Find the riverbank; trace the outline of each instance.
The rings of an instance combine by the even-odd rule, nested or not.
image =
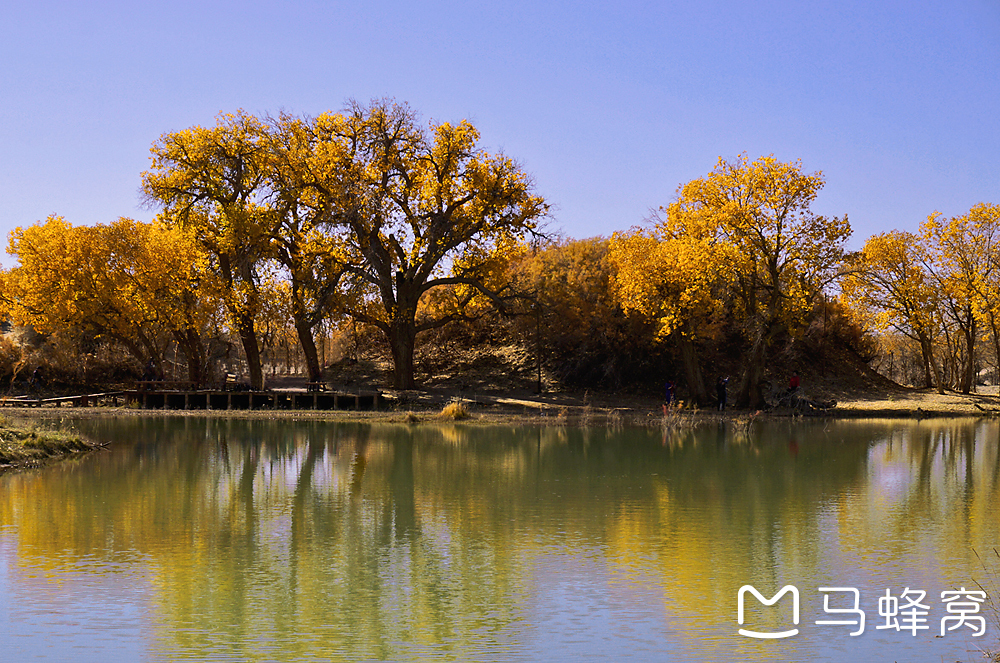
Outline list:
[[[857,398],[838,403],[832,416],[900,417],[925,418],[923,417],[947,416],[1000,417],[1000,398],[994,393],[988,394],[980,393],[965,395],[953,392],[940,394],[932,390],[909,390],[893,393]]]
[[[73,432],[59,428],[40,425],[36,418],[25,419],[6,416],[0,416],[0,473],[14,469],[20,469],[39,466],[50,461],[69,456],[88,452],[98,447]]]
[[[407,423],[428,423],[457,420],[441,412],[451,403],[461,403],[459,410],[468,414],[464,421],[487,424],[658,425],[663,423],[663,406],[660,400],[637,395],[591,393],[511,394],[476,394],[446,390],[385,391],[387,408],[377,411],[329,410],[171,410],[112,407],[52,407],[27,410],[20,408],[0,408],[31,420],[97,416],[173,416],[255,418],[297,418],[348,421]],[[891,391],[811,394],[803,389],[802,398],[837,402],[835,407],[804,414],[832,418],[882,418],[989,417],[1000,416],[1000,396],[994,393],[963,394],[899,388]],[[765,416],[774,417],[803,415],[801,410],[778,409],[763,411],[729,409],[722,413],[712,408],[685,407],[671,412],[667,420],[702,421]]]

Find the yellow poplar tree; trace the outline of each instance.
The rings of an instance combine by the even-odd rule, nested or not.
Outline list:
[[[744,373],[737,400],[737,405],[756,407],[764,404],[762,388],[767,357],[773,341],[780,331],[793,329],[810,309],[814,298],[832,278],[844,255],[843,246],[851,231],[847,218],[827,218],[813,213],[810,208],[824,182],[821,173],[804,173],[800,161],[783,163],[770,156],[750,161],[745,153],[731,161],[719,160],[716,168],[705,177],[693,180],[679,188],[677,200],[666,208],[666,227],[672,236],[682,237],[696,229],[698,234],[710,234],[731,247],[737,309],[745,318],[748,349]]]
[[[939,326],[938,293],[925,266],[926,255],[919,237],[907,232],[893,231],[872,236],[866,242],[862,250],[852,256],[841,285],[842,297],[847,307],[873,322],[883,332],[891,328],[916,341],[920,346],[926,386],[935,386],[943,394],[942,378],[934,356],[934,342]]]
[[[965,349],[958,386],[962,393],[969,394],[975,381],[975,351],[981,325],[991,325],[996,349],[996,335],[997,283],[1000,272],[998,245],[1000,241],[1000,207],[979,203],[966,214],[946,220],[937,212],[931,214],[921,228],[929,253],[929,266],[941,292],[944,308],[961,333]]]
[[[287,270],[289,285],[289,310],[306,363],[310,382],[322,380],[322,371],[312,329],[343,302],[346,260],[342,248],[333,234],[333,217],[339,210],[332,207],[339,200],[335,190],[352,169],[351,157],[345,139],[330,131],[331,122],[340,127],[342,118],[326,115],[314,120],[283,114],[268,123],[270,161],[268,171],[274,207],[278,220],[272,242],[274,258]]]
[[[662,227],[651,231],[637,230],[627,233],[615,233],[610,242],[610,257],[617,269],[616,287],[621,305],[625,311],[636,311],[655,321],[658,339],[672,338],[679,349],[688,385],[693,398],[700,403],[707,402],[708,398],[695,344],[699,327],[719,306],[720,284],[726,281],[729,261],[723,258],[727,251],[710,236],[694,236],[670,237]]]
[[[189,378],[199,382],[205,378],[206,355],[200,333],[213,309],[209,299],[210,287],[200,272],[204,257],[192,240],[180,231],[124,218],[108,225],[74,227],[60,217],[53,216],[41,223],[15,229],[10,235],[8,252],[18,257],[19,265],[6,275],[4,294],[12,319],[46,333],[77,329],[120,343],[142,363],[151,358],[162,365],[163,353],[172,337],[188,359]]]
[[[185,227],[212,257],[211,263],[223,290],[227,309],[243,345],[252,387],[261,390],[263,382],[259,343],[255,323],[260,310],[259,275],[262,263],[270,258],[277,217],[269,200],[267,129],[261,120],[240,111],[234,114],[220,115],[214,128],[195,127],[163,135],[153,144],[151,169],[143,173],[143,190],[148,202],[162,206],[164,222]]]
[[[105,232],[120,258],[114,267],[122,272],[126,291],[146,320],[152,320],[171,335],[187,362],[188,380],[200,385],[209,379],[208,351],[205,335],[213,327],[218,327],[220,300],[218,284],[209,266],[209,258],[190,234],[181,227],[164,225],[159,220],[144,224],[124,217],[107,227]]]
[[[552,376],[568,384],[602,384],[608,387],[619,386],[658,368],[651,325],[643,316],[625,314],[616,293],[617,270],[610,257],[610,239],[595,237],[581,240],[562,239],[524,248],[509,268],[509,277],[517,291],[528,296],[524,301],[532,306],[518,326],[526,338],[533,340],[539,360],[548,365]]]
[[[454,320],[454,314],[418,316],[422,298],[435,288],[465,286],[499,302],[503,294],[487,284],[497,255],[519,237],[534,230],[538,219],[547,213],[547,205],[534,191],[531,180],[510,157],[489,153],[477,146],[479,133],[469,122],[431,125],[428,131],[420,127],[408,106],[378,100],[367,106],[354,103],[343,113],[317,117],[316,130],[323,138],[316,146],[315,179],[311,184],[327,214],[346,275],[364,295],[343,301],[344,310],[359,321],[375,326],[386,335],[394,358],[393,386],[406,389],[414,387],[413,354],[416,334]]]
[[[8,253],[17,257],[19,264],[7,276],[5,294],[13,321],[18,324],[29,325],[46,334],[64,330],[77,330],[121,343],[141,362],[151,357],[161,358],[166,339],[154,325],[155,321],[132,296],[126,273],[114,267],[119,257],[109,239],[106,227],[74,227],[59,216],[50,216],[46,220],[27,227],[19,227],[10,233]]]

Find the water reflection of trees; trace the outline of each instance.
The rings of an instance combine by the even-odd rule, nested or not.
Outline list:
[[[453,522],[420,502],[428,499],[415,480],[416,448],[451,444],[437,439],[426,440],[404,427],[342,426],[313,423],[197,420],[132,420],[117,431],[99,424],[90,428],[98,437],[139,440],[121,452],[93,458],[83,465],[14,478],[0,503],[0,519],[18,524],[20,557],[24,566],[76,569],[82,560],[121,560],[123,555],[148,566],[164,624],[164,648],[207,654],[241,648],[259,654],[278,647],[286,658],[329,653],[331,646],[352,656],[391,657],[403,646],[412,651],[447,649],[459,652],[504,647],[506,626],[516,619],[524,587],[512,546],[485,535],[476,540],[452,531]],[[107,567],[95,561],[93,571]]]
[[[997,447],[998,427],[995,422],[967,420],[931,420],[896,430],[884,443],[872,451],[873,476],[868,485],[867,501],[879,501],[883,507],[879,517],[884,528],[890,529],[894,549],[933,545],[944,556],[960,561],[970,559],[972,548],[997,542],[1000,528],[994,511],[1000,493],[1000,452]],[[868,522],[854,529],[860,535],[853,540],[860,554],[877,544],[870,536],[876,529]],[[905,484],[900,484],[900,477],[906,477]]]
[[[129,441],[115,451],[35,474],[7,478],[0,502],[0,522],[17,524],[22,565],[77,569],[84,559],[148,565],[163,626],[162,647],[175,652],[226,652],[253,657],[280,650],[282,658],[327,655],[332,648],[355,657],[389,657],[446,651],[465,657],[495,657],[515,646],[531,595],[531,560],[545,551],[600,553],[613,575],[661,585],[668,621],[696,645],[696,625],[730,622],[735,589],[748,582],[763,588],[829,575],[831,549],[876,566],[888,553],[905,556],[917,547],[972,546],[998,534],[988,506],[996,501],[999,469],[995,425],[930,422],[891,430],[874,422],[798,423],[681,432],[666,440],[659,431],[455,426],[423,427],[283,421],[136,418],[118,422],[82,422],[79,427],[99,438]],[[896,494],[878,482],[901,468],[911,477]]]

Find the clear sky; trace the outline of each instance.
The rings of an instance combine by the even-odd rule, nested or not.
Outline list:
[[[673,200],[678,185],[710,172],[719,157],[774,155],[782,161],[801,159],[806,171],[823,171],[827,183],[813,210],[850,217],[857,247],[872,233],[893,229],[914,230],[935,209],[954,217],[980,201],[1000,203],[1000,0],[814,1],[568,2],[426,2],[374,0],[343,2],[22,2],[6,1],[0,22],[0,233],[58,213],[74,224],[108,223],[121,216],[151,219],[139,200],[140,173],[149,166],[149,146],[163,133],[213,123],[218,112],[317,114],[342,108],[346,100],[391,97],[407,102],[428,121],[471,120],[481,132],[483,146],[517,158],[554,209],[553,225],[574,238],[608,234],[643,222],[650,209]]]

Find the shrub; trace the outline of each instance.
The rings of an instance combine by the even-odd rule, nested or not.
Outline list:
[[[469,418],[470,414],[462,401],[452,401],[443,408],[440,414],[440,418],[451,420],[464,420]]]

